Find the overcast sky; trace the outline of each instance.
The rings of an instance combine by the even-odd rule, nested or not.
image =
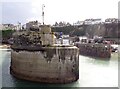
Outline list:
[[[91,18],[102,18],[103,20],[107,18],[117,18],[118,16],[118,1],[120,0],[9,0],[9,3],[8,0],[2,0],[1,2],[2,12],[0,16],[2,15],[2,23],[11,23],[15,24],[19,22],[20,22],[23,24],[29,21],[33,20],[37,20],[41,22],[42,22],[42,4],[45,4],[45,9],[44,7],[45,15],[45,23],[48,24],[54,24],[57,20],[57,22],[64,21],[69,22],[72,24],[75,22]]]

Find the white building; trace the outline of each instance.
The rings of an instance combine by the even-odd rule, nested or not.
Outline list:
[[[81,36],[79,37],[80,43],[88,43],[88,38],[85,36]]]
[[[2,30],[2,24],[0,24],[0,30]]]
[[[16,28],[16,26],[12,24],[0,24],[0,30],[9,30],[7,29],[15,30]]]
[[[115,18],[109,18],[105,20],[105,23],[118,23],[119,19]]]
[[[102,20],[98,18],[99,19],[86,19],[84,22],[84,24],[89,24],[87,25],[93,24],[97,24],[102,23]]]

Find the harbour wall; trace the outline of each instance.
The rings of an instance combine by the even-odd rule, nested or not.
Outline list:
[[[23,49],[21,50],[16,48],[12,49],[11,54],[11,63],[10,70],[12,75],[20,79],[22,79],[34,81],[46,83],[69,83],[75,81],[77,81],[79,78],[79,49],[77,47],[73,46],[74,47],[43,47],[42,50],[35,50],[33,52],[33,49],[28,51]]]
[[[75,44],[79,49],[79,53],[82,55],[94,57],[102,58],[106,58],[107,59],[108,57],[108,60],[111,56],[111,46],[106,44],[99,44],[85,43],[77,43]]]

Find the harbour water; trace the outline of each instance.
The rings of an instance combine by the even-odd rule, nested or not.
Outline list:
[[[2,66],[2,82],[0,86],[5,87],[47,87],[45,86],[50,87],[118,87],[118,55],[117,53],[113,53],[111,58],[109,59],[111,60],[106,60],[106,61],[103,59],[87,57],[85,56],[79,55],[79,80],[73,83],[67,84],[45,84],[41,83],[33,82],[22,80],[17,79],[10,75],[9,66],[10,68],[11,55],[11,51],[6,49],[0,49],[0,69]]]

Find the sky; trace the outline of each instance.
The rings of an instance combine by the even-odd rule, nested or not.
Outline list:
[[[54,24],[55,22],[66,21],[64,22],[69,22],[72,24],[78,21],[82,21],[86,19],[93,18],[100,18],[103,20],[107,18],[117,18],[118,16],[118,4],[119,0],[8,0],[0,0],[0,7],[1,5],[0,12],[1,12],[0,16],[2,23],[11,23],[16,24],[19,22],[23,24],[30,21],[37,20],[42,23],[42,7],[43,3],[45,5],[44,9],[45,17],[45,24]]]

